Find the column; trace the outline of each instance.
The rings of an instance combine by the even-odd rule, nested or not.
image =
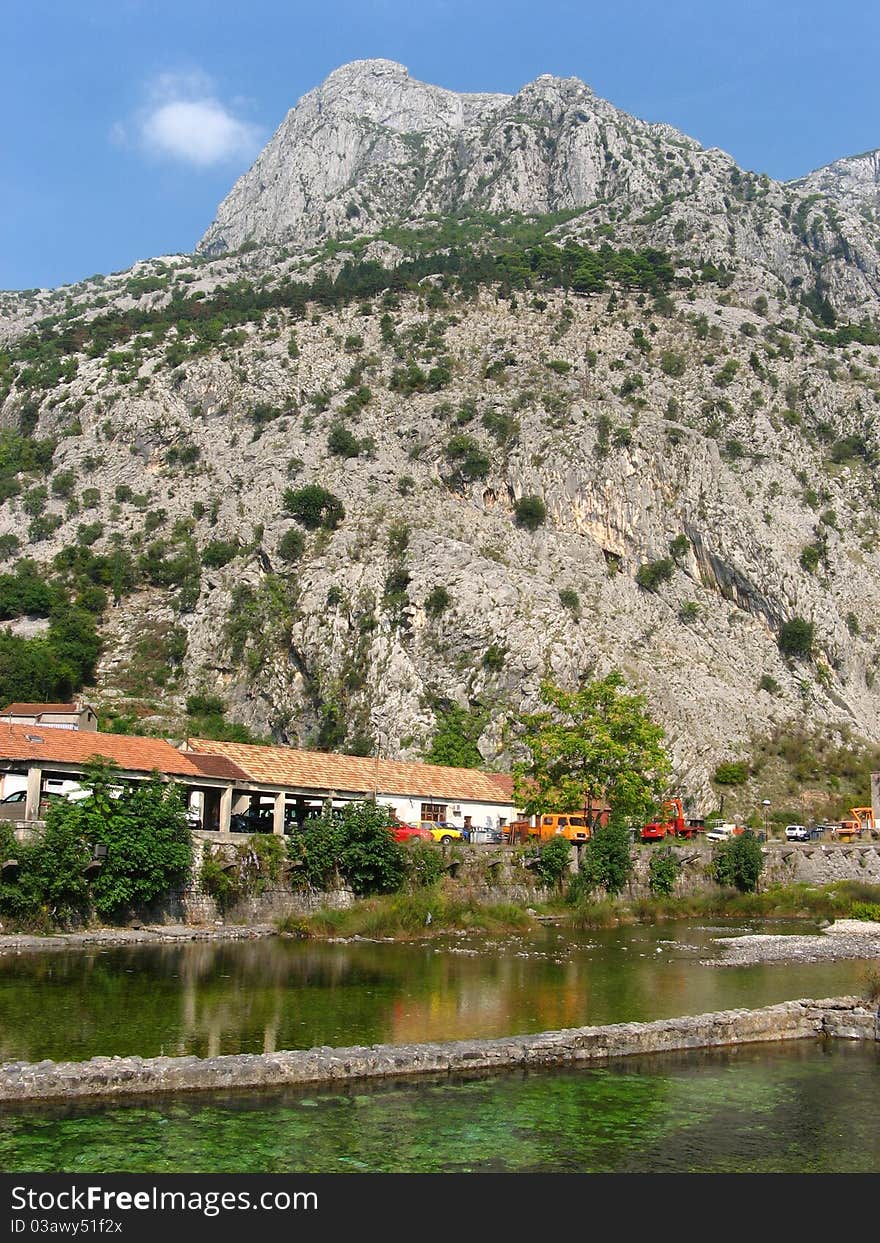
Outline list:
[[[285,792],[278,792],[274,797],[273,822],[273,834],[283,836],[284,830],[285,801],[286,799]]]
[[[42,769],[38,767],[30,767],[28,771],[25,814],[25,820],[30,821],[38,819],[42,782]]]
[[[218,828],[220,833],[229,833],[231,819],[233,790],[231,786],[228,786],[222,790],[220,797],[220,802],[219,823]]]

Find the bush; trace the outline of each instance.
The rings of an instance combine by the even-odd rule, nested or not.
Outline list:
[[[674,890],[675,883],[681,869],[681,862],[671,849],[666,849],[656,853],[652,853],[649,866],[649,885],[651,893],[655,896],[671,896]]]
[[[754,892],[764,865],[764,859],[760,844],[754,834],[747,830],[741,836],[735,837],[723,843],[715,850],[711,870],[714,880],[723,887],[735,888],[741,892]]]
[[[47,814],[45,833],[32,844],[15,851],[21,863],[17,880],[4,886],[3,908],[14,914],[32,915],[43,909],[55,920],[86,912],[90,904],[101,917],[114,917],[128,912],[132,906],[149,903],[186,881],[191,863],[192,844],[179,788],[156,777],[144,782],[124,785],[117,798],[110,791],[121,784],[109,765],[88,769],[83,784],[92,791],[88,797],[75,802],[61,801],[52,803]],[[96,843],[107,847],[103,864],[92,880],[83,874]]]
[[[297,528],[289,528],[278,543],[278,555],[283,559],[289,562],[298,561],[302,556],[305,546],[305,537]]]
[[[425,611],[431,616],[438,616],[448,608],[451,604],[451,598],[449,593],[445,586],[440,585],[433,588],[431,592],[425,600]]]
[[[569,609],[576,618],[580,618],[580,599],[578,593],[574,589],[568,588],[564,588],[559,591],[559,598],[560,602],[565,608]]]
[[[401,887],[406,873],[404,850],[394,839],[390,830],[394,815],[390,808],[366,800],[348,804],[340,811],[325,811],[322,816],[310,820],[290,839],[289,852],[292,859],[301,869],[309,884],[324,888],[338,871],[358,896],[374,893],[393,892]]]
[[[524,496],[517,500],[514,507],[515,520],[518,526],[524,527],[530,531],[536,531],[545,521],[547,512],[545,502],[539,496]]]
[[[436,845],[416,840],[404,847],[404,858],[407,878],[414,887],[425,888],[437,884],[443,876],[446,865],[442,852]]]
[[[749,776],[749,765],[743,761],[737,762],[727,762],[719,764],[714,775],[714,781],[718,784],[722,785],[737,786],[745,784]]]
[[[875,922],[880,922],[880,903],[876,903],[857,901],[852,904],[849,913],[849,918]]]
[[[238,541],[215,540],[208,543],[202,553],[202,563],[209,568],[222,568],[239,555],[241,548]]]
[[[55,815],[55,804],[48,814],[46,827],[42,835],[27,846],[15,843],[10,830],[2,826],[6,837],[4,858],[15,857],[19,862],[19,870],[14,880],[0,883],[0,908],[4,913],[24,920],[55,924],[86,913],[89,905],[89,884],[83,872],[91,856],[91,849],[79,825],[62,816]],[[64,803],[56,806],[67,808],[75,805]]]
[[[481,768],[485,762],[478,748],[478,740],[488,720],[488,713],[481,711],[470,711],[453,703],[448,709],[437,711],[437,723],[431,746],[424,758],[427,763],[464,768]]]
[[[224,701],[220,696],[204,694],[195,694],[186,699],[185,709],[188,716],[224,716],[226,709]]]
[[[361,452],[361,443],[343,423],[336,423],[331,427],[327,442],[329,453],[346,458],[356,458]]]
[[[94,792],[90,797],[74,804],[54,803],[48,816],[66,817],[73,823],[80,822],[87,841],[105,844],[107,856],[92,885],[92,895],[97,914],[107,917],[118,915],[133,907],[152,902],[186,881],[192,862],[192,841],[187,822],[181,793],[177,787],[158,778],[128,787],[120,798],[109,797],[110,772],[106,772],[97,779],[86,777]]]
[[[309,530],[321,527],[327,529],[334,529],[344,520],[345,514],[343,505],[339,498],[319,485],[311,484],[297,490],[286,489],[283,496],[284,509]]]
[[[629,831],[623,823],[612,820],[607,826],[595,828],[590,839],[581,851],[579,872],[572,885],[572,898],[576,901],[586,896],[590,890],[599,887],[611,895],[617,895],[622,891],[632,872],[633,864]]]
[[[560,837],[552,839],[538,849],[535,859],[534,871],[546,887],[559,886],[570,869],[573,846],[567,839]]]
[[[686,368],[686,361],[683,356],[671,350],[666,350],[661,355],[660,365],[663,373],[672,378],[678,378],[682,376]]]
[[[781,625],[777,641],[780,652],[791,659],[811,659],[815,629],[813,624],[800,617],[796,617]]]
[[[647,562],[640,566],[636,575],[636,582],[638,586],[645,590],[653,592],[663,583],[671,579],[674,571],[674,563],[669,557],[651,562]]]
[[[479,443],[470,435],[460,433],[452,436],[446,447],[446,458],[455,467],[454,476],[455,480],[462,483],[470,482],[487,474],[491,465],[491,460],[488,454]]]

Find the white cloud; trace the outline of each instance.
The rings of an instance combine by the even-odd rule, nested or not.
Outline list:
[[[224,162],[251,158],[259,150],[260,138],[256,127],[235,117],[215,98],[196,100],[177,100],[163,104],[147,115],[142,124],[142,135],[145,145],[153,152],[204,167]]]
[[[147,92],[149,103],[136,117],[133,127],[116,122],[111,133],[113,141],[125,141],[132,128],[137,133],[140,146],[153,155],[204,168],[225,163],[246,163],[257,154],[263,142],[263,134],[259,127],[243,119],[218,98],[211,79],[199,70],[186,73],[164,73],[150,83]]]

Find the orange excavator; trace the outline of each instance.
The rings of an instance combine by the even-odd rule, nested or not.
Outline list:
[[[686,821],[681,798],[673,798],[663,803],[660,814],[661,818],[648,823],[643,826],[640,833],[640,841],[647,842],[662,840],[669,836],[690,840],[706,830],[704,820],[692,819]]]
[[[850,809],[850,817],[842,820],[831,833],[837,840],[843,842],[851,842],[864,834],[875,839],[878,835],[873,807],[858,807]]]

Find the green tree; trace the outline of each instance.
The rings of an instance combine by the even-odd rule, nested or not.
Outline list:
[[[723,843],[715,850],[712,866],[712,875],[716,882],[723,887],[735,888],[742,892],[752,892],[756,890],[758,881],[764,865],[764,858],[759,841],[751,831],[745,831],[742,835],[734,837]]]
[[[649,888],[654,896],[669,896],[673,893],[676,880],[681,869],[681,863],[672,850],[667,848],[658,852],[653,852],[649,864]]]
[[[812,653],[815,629],[813,624],[800,617],[796,617],[780,626],[778,637],[778,646],[781,654],[792,659],[810,659]]]
[[[591,890],[598,887],[604,889],[609,895],[617,895],[622,891],[632,872],[633,866],[630,833],[619,817],[612,817],[607,826],[594,829],[590,839],[581,850],[578,875],[572,886],[572,896],[576,899],[585,896]]]
[[[647,562],[640,566],[636,574],[636,584],[644,590],[655,591],[663,583],[671,579],[674,571],[674,563],[669,557],[658,560]]]
[[[568,873],[571,861],[573,846],[567,839],[560,837],[555,837],[540,847],[535,858],[534,871],[546,886],[558,886]]]
[[[437,724],[430,749],[425,756],[425,762],[451,767],[480,768],[485,763],[477,744],[489,717],[485,711],[470,711],[453,703],[446,709],[437,711]]]
[[[613,671],[604,678],[592,681],[576,692],[566,692],[547,680],[542,684],[541,699],[546,709],[521,717],[521,742],[529,757],[513,765],[516,802],[530,815],[550,811],[574,811],[583,808],[586,800],[608,802],[618,819],[631,818],[643,823],[660,798],[670,764],[662,746],[663,730],[646,715],[644,696],[623,693],[624,680],[619,672]]]
[[[537,496],[523,496],[516,501],[514,508],[515,520],[517,525],[534,532],[545,522],[547,510],[544,500]]]
[[[111,766],[102,765],[89,768],[82,784],[92,792],[85,799],[53,803],[47,815],[47,832],[67,832],[89,846],[103,844],[107,854],[91,885],[92,902],[99,916],[116,917],[134,907],[153,901],[185,883],[191,865],[192,843],[180,789],[155,775],[147,781],[129,784],[120,782]]]
[[[343,521],[345,514],[343,505],[339,498],[319,485],[311,484],[299,489],[286,489],[283,495],[284,509],[304,526],[310,529],[324,528],[333,529]]]

